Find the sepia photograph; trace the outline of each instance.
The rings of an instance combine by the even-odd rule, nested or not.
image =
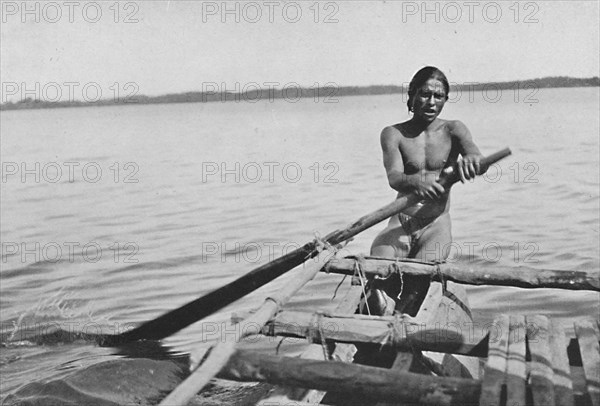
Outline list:
[[[0,404],[4,406],[225,406],[390,405],[600,406],[600,2],[596,0],[405,1],[401,0],[96,0],[0,0]]]

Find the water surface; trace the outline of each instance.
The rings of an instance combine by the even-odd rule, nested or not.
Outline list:
[[[64,330],[110,333],[155,317],[224,284],[285,251],[341,227],[393,200],[395,193],[388,187],[380,156],[379,133],[384,126],[408,119],[402,95],[339,98],[337,104],[305,99],[292,103],[285,100],[227,103],[147,105],[1,112],[3,178],[0,213],[2,218],[1,316],[2,333],[14,340],[43,334],[48,324]],[[468,126],[484,155],[509,146],[514,153],[483,179],[454,187],[452,209],[454,242],[451,261],[484,267],[500,265],[599,272],[599,149],[598,88],[541,90],[534,96],[535,104],[508,90],[497,103],[488,102],[478,93],[447,105],[441,118],[461,120]],[[485,287],[469,289],[471,305],[479,321],[491,320],[497,312],[551,315],[567,325],[576,318],[598,316],[598,294],[547,289],[534,290]],[[76,341],[59,346],[44,345],[3,348],[1,392],[5,395],[32,381],[55,379],[113,357],[111,350]],[[233,312],[255,308],[267,294],[281,288],[290,277],[283,277],[208,319],[207,323],[198,323],[165,340],[176,351],[185,352],[198,345],[208,345],[216,339],[208,323],[221,323]],[[340,277],[319,277],[295,298],[294,308],[328,307]],[[355,238],[347,248],[350,253],[367,253],[373,237],[385,226],[381,224]],[[30,170],[23,179],[22,165]]]

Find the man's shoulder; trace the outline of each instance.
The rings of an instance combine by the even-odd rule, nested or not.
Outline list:
[[[468,130],[466,126],[462,121],[458,120],[444,120],[444,126],[449,130],[452,135],[460,135],[465,133],[469,131]]]
[[[394,149],[399,147],[402,142],[401,140],[403,136],[399,128],[397,123],[396,125],[391,125],[384,128],[381,133],[380,138],[381,145],[385,148],[389,148]]]
[[[399,123],[393,125],[387,126],[382,130],[381,135],[382,138],[394,138],[403,136],[402,131],[402,124],[404,123]]]

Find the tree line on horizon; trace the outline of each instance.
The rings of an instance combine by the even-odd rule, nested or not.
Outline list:
[[[9,110],[101,106],[143,104],[183,103],[189,103],[253,101],[279,99],[296,100],[303,98],[313,98],[326,103],[328,99],[332,101],[337,97],[369,95],[383,95],[403,93],[407,93],[407,86],[387,85],[355,86],[337,86],[333,85],[313,88],[299,87],[277,89],[256,89],[245,92],[189,92],[156,96],[135,95],[128,99],[117,100],[103,99],[95,102],[81,101],[47,101],[28,98],[14,103],[10,101],[0,104],[0,110]],[[451,84],[451,91],[466,91],[522,89],[561,88],[576,87],[600,87],[600,77],[582,78],[576,78],[561,76],[519,81],[454,84]]]

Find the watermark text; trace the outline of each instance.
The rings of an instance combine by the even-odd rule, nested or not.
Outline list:
[[[25,162],[3,161],[0,165],[1,172],[0,177],[2,183],[14,182],[29,183],[52,183],[67,182],[72,183],[82,181],[88,183],[97,183],[103,179],[108,179],[115,183],[139,183],[138,177],[139,167],[137,163],[133,162],[119,163],[121,162],[114,162],[109,165],[103,165],[97,162],[90,161],[86,162],[67,161],[65,162]]]
[[[247,23],[254,24],[264,22],[269,23],[282,22],[294,24],[304,20],[318,24],[321,23],[330,24],[339,22],[339,3],[330,1],[297,2],[291,1],[264,1],[260,2],[254,1],[203,1],[201,12],[203,23],[213,22],[228,23]]]
[[[224,102],[228,101],[256,103],[262,100],[273,102],[277,99],[282,99],[286,102],[293,103],[297,103],[303,98],[307,98],[311,99],[316,103],[338,103],[337,96],[339,92],[339,86],[333,82],[329,82],[322,84],[316,82],[308,87],[303,87],[299,84],[295,82],[284,83],[276,82],[252,82],[242,83],[238,82],[232,83],[202,82],[201,91],[202,102],[213,101],[219,101]]]
[[[539,14],[540,8],[537,2],[529,1],[525,2],[521,1],[506,2],[502,1],[497,2],[493,1],[466,1],[462,2],[450,1],[422,1],[418,2],[412,1],[402,1],[402,23],[417,21],[423,23],[452,23],[467,22],[471,23],[482,22],[493,24],[508,21],[516,24],[520,23],[531,24],[539,23]]]
[[[78,82],[74,81],[64,82],[36,82],[32,83],[7,81],[1,83],[1,102],[4,103],[10,102],[15,103],[37,103],[41,102],[48,103],[75,103],[79,102],[88,103],[97,103],[101,102],[108,103],[138,103],[139,85],[135,82],[128,82],[124,83],[114,82],[106,84],[102,84],[98,82]]]
[[[95,263],[100,261],[103,257],[108,258],[115,263],[127,263],[134,264],[139,262],[137,255],[139,252],[139,245],[134,242],[113,242],[109,244],[103,245],[95,241],[85,242],[86,243],[76,242],[25,242],[3,241],[1,244],[1,257],[3,263],[7,263],[10,257],[16,258],[22,263],[32,263],[45,262],[54,263],[66,261],[70,263],[79,262]]]
[[[66,22],[71,23],[81,22],[94,24],[104,21],[129,24],[139,23],[139,3],[132,1],[115,1],[111,2],[97,1],[2,1],[0,9],[2,23],[10,23],[14,22],[25,23],[44,23],[53,24]]]
[[[315,162],[308,166],[303,166],[296,162],[277,162],[270,161],[266,162],[249,162],[245,163],[237,162],[230,163],[224,162],[202,162],[201,167],[201,178],[203,183],[211,182],[254,183],[262,182],[275,183],[283,182],[290,183],[297,183],[303,179],[309,180],[315,183],[339,183],[337,176],[339,169],[339,165],[334,162],[329,162],[323,163]]]

